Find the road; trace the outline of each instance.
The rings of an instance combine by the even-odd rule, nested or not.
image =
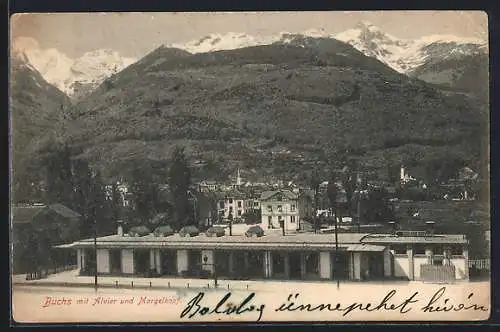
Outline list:
[[[194,289],[123,289],[103,288],[96,291],[92,288],[74,287],[53,287],[22,285],[13,287],[12,298],[14,320],[21,322],[77,322],[81,323],[166,322],[241,321],[254,322],[260,319],[264,321],[333,321],[366,320],[378,321],[431,320],[449,321],[460,320],[480,320],[489,318],[490,288],[489,282],[467,283],[448,285],[434,285],[418,283],[400,284],[371,284],[359,283],[341,284],[339,290],[333,283],[315,283],[285,282],[280,286],[272,283],[273,292],[268,289],[258,290]],[[338,305],[345,307],[354,304],[361,304],[365,307],[369,303],[372,308],[384,302],[388,305],[380,307],[390,309],[391,305],[396,309],[370,312],[356,309],[344,316],[342,312],[301,310],[297,311],[276,311],[280,306],[295,303],[291,306],[310,304],[309,308],[324,304]],[[470,307],[474,305],[481,306],[484,310],[465,310],[429,313],[422,310],[437,294],[439,295],[433,306],[441,306]],[[222,300],[221,310],[242,305],[241,314],[200,314],[205,306],[212,310]],[[411,300],[405,308],[410,308],[409,312],[402,314],[399,310],[406,300]],[[181,318],[181,313],[186,310],[188,314]]]

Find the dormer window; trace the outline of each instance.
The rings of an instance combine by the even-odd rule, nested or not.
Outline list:
[[[276,196],[277,201],[282,201],[283,197],[282,199],[282,194],[281,193]]]

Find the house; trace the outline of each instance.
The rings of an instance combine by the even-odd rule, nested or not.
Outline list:
[[[246,207],[246,203],[247,198],[246,194],[240,191],[236,190],[232,190],[222,193],[218,193],[217,206],[218,215],[227,220],[231,214],[234,219],[240,218],[244,215]]]
[[[148,235],[134,236],[120,233],[96,239],[97,260],[94,260],[94,243],[92,238],[57,247],[77,251],[78,267],[81,274],[85,274],[93,262],[97,261],[97,271],[99,275],[172,276],[211,276],[216,271],[218,278],[240,279],[311,280],[389,280],[394,279],[409,280],[442,281],[469,280],[467,239],[463,235],[424,233],[373,234],[365,233],[339,233],[337,245],[332,240],[332,234],[314,234],[308,233],[285,235],[265,231],[262,237],[248,237],[244,235],[226,235],[215,237],[201,233],[191,237],[182,237],[178,234],[163,236]]]
[[[403,165],[401,165],[400,170],[400,182],[401,184],[405,184],[411,181],[414,181],[417,180],[410,175],[409,174],[405,168],[405,166]]]
[[[263,229],[282,229],[284,226],[284,231],[296,231],[300,228],[299,217],[299,195],[289,190],[275,190],[271,191],[266,191],[262,193],[260,198],[262,222]]]
[[[52,267],[53,264],[66,264],[71,263],[71,257],[59,257],[51,251],[51,246],[75,240],[79,238],[80,234],[79,230],[82,222],[82,216],[78,213],[61,204],[53,204],[49,205],[39,204],[21,205],[13,206],[11,212],[11,222],[12,231],[11,235],[13,262],[13,273],[20,273],[33,272],[33,269]]]
[[[201,192],[214,192],[218,190],[218,186],[216,181],[210,180],[203,180],[205,181],[201,181],[198,185],[198,190]]]

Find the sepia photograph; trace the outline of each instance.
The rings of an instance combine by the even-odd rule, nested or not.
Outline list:
[[[299,11],[295,12],[208,12],[24,13],[11,16],[9,53],[10,233],[11,323],[122,323],[424,321],[485,321],[491,314],[490,245],[490,133],[488,15],[480,11]]]

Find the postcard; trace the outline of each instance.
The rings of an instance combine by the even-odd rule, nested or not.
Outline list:
[[[484,321],[491,314],[489,158],[489,59],[487,14],[479,11],[326,11],[318,12],[29,13],[12,15],[10,23],[11,275],[12,323],[62,323],[319,322]]]

